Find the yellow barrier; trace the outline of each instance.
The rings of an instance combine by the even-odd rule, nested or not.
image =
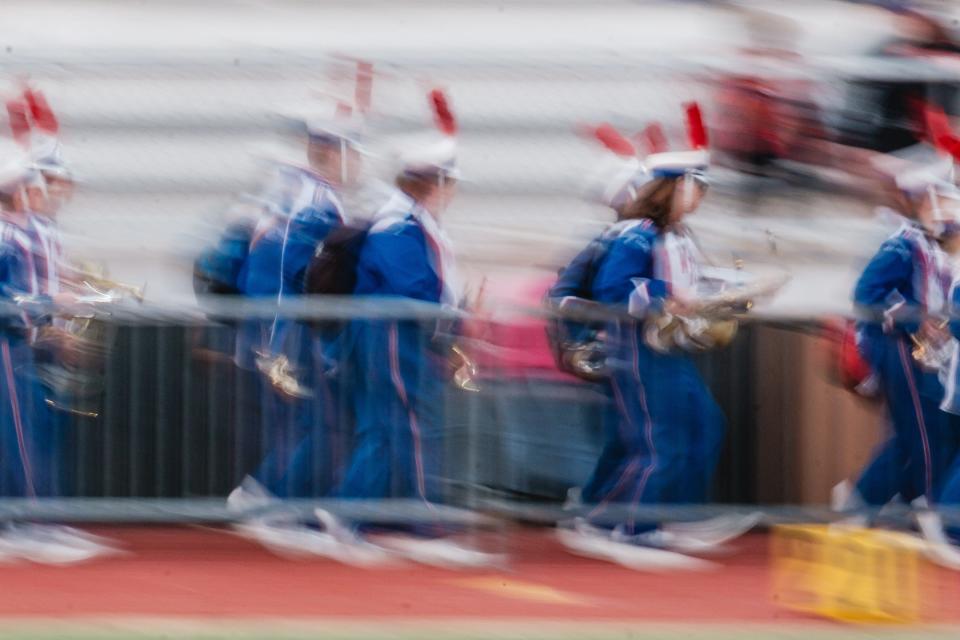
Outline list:
[[[774,601],[786,608],[842,621],[878,623],[882,622],[905,623],[919,621],[929,602],[922,592],[924,564],[917,544],[905,534],[833,525],[784,525],[775,527],[771,538],[772,584]]]

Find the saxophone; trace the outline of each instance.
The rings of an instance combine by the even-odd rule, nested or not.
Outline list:
[[[753,308],[756,299],[772,295],[786,283],[787,276],[763,280],[758,279],[746,284],[737,284],[730,288],[725,288],[712,296],[700,299],[691,312],[683,314],[664,311],[649,317],[644,327],[644,341],[650,348],[662,353],[678,350],[693,352],[700,352],[723,347],[731,343],[739,330],[739,320]],[[735,270],[739,275],[741,265]]]

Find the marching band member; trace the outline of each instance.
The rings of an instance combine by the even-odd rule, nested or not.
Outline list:
[[[4,316],[0,324],[0,425],[3,434],[0,440],[2,459],[0,466],[0,492],[4,495],[35,497],[46,493],[37,472],[35,450],[40,435],[34,425],[36,394],[33,353],[29,341],[32,323],[29,315],[21,311],[20,304],[24,299],[35,298],[39,292],[33,250],[28,233],[29,224],[27,209],[25,184],[29,173],[29,162],[23,154],[5,155],[0,170],[0,295],[5,305]]]
[[[957,429],[960,425],[960,355],[960,348],[955,343],[960,340],[960,277],[954,279],[949,294],[947,309],[949,316],[949,328],[954,340],[954,347],[949,367],[944,380],[945,394],[940,408],[950,416],[950,428]],[[939,516],[935,512],[919,513],[917,517],[923,534],[933,545],[934,559],[955,569],[960,569],[960,551],[950,549],[950,545],[960,546],[960,524],[951,521],[945,528]],[[954,508],[960,506],[960,449],[958,449],[946,475],[939,503],[944,506]]]
[[[62,157],[61,146],[58,139],[59,123],[43,94],[27,86],[22,92],[23,100],[29,107],[31,128],[29,151],[32,164],[26,188],[29,206],[29,220],[28,233],[35,252],[34,259],[40,294],[49,300],[63,302],[73,297],[65,289],[71,278],[62,247],[57,219],[61,208],[72,197],[73,177]],[[48,434],[44,457],[49,463],[44,471],[48,478],[46,495],[60,495],[65,489],[66,478],[64,454],[71,409],[58,391],[49,384],[47,376],[39,375],[39,388],[42,398],[35,405],[37,424],[45,424]],[[51,322],[40,329],[34,342],[38,373],[57,369],[64,358],[69,358],[72,346],[68,335]]]
[[[282,497],[310,496],[326,493],[333,482],[329,447],[311,437],[319,428],[322,440],[331,435],[326,430],[336,428],[335,393],[326,377],[327,346],[306,322],[284,319],[281,312],[270,321],[254,323],[260,334],[251,347],[258,366],[270,383],[263,397],[269,453],[254,476],[270,493]],[[304,294],[305,272],[318,247],[331,231],[343,225],[347,219],[342,199],[344,190],[356,181],[359,170],[359,129],[357,121],[338,104],[336,114],[306,120],[308,167],[281,167],[290,187],[281,196],[287,199],[285,215],[274,215],[262,222],[254,232],[240,278],[242,294],[254,298],[282,300]],[[296,379],[297,373],[306,376],[301,380]],[[242,488],[233,501],[240,498]]]
[[[708,161],[705,132],[696,105],[688,105],[688,125],[693,151],[656,153],[645,160],[649,182],[640,187],[623,214],[624,221],[611,228],[612,236],[593,277],[590,299],[626,310],[632,320],[612,320],[607,327],[607,362],[610,390],[617,409],[616,431],[604,450],[607,473],[594,473],[588,498],[595,504],[587,519],[597,519],[611,503],[626,505],[701,502],[706,499],[723,440],[725,419],[687,352],[661,349],[645,339],[645,324],[650,316],[665,312],[683,316],[696,312],[702,257],[684,220],[697,209],[706,189],[705,172]],[[740,533],[750,525],[739,522],[736,531],[721,523],[709,537],[691,527],[680,529],[639,522],[630,516],[608,535],[581,521],[574,532],[560,530],[561,539],[572,548],[594,554],[597,547],[589,538],[599,536],[618,542],[647,547],[663,547],[685,550],[707,546]],[[619,560],[620,551],[596,552]],[[586,534],[586,541],[573,534]],[[663,552],[665,556],[687,558]]]
[[[898,173],[891,199],[903,221],[899,229],[885,241],[863,271],[852,294],[859,317],[857,343],[876,380],[890,416],[893,432],[864,470],[853,489],[842,487],[835,491],[834,506],[845,511],[864,506],[882,506],[898,495],[907,502],[921,497],[931,504],[937,502],[957,440],[947,415],[938,408],[945,395],[936,363],[926,361],[945,340],[945,328],[941,319],[950,279],[948,259],[938,243],[944,232],[943,201],[956,190],[948,181],[953,159],[946,157]]]
[[[61,287],[64,264],[63,254],[56,222],[56,214],[70,192],[73,179],[62,160],[58,138],[59,123],[42,92],[25,85],[18,97],[6,103],[13,137],[27,150],[22,159],[28,163],[23,176],[22,201],[14,206],[22,208],[17,219],[32,251],[31,264],[35,271],[32,277],[35,287],[32,295],[47,302],[65,299]],[[63,468],[64,415],[50,404],[53,393],[38,373],[41,367],[62,357],[68,345],[49,322],[30,331],[31,376],[35,376],[34,398],[30,405],[29,423],[32,436],[27,443],[33,472],[32,489],[35,495],[46,497],[60,495],[64,479]]]
[[[960,429],[960,342],[960,273],[955,262],[960,252],[960,226],[957,215],[960,211],[960,189],[953,188],[949,200],[944,201],[944,209],[948,201],[953,207],[952,215],[947,221],[947,237],[944,243],[948,258],[952,263],[953,281],[948,295],[946,309],[949,331],[952,337],[952,351],[948,367],[941,377],[945,392],[940,408],[948,414],[950,422],[948,430]],[[929,557],[940,564],[955,569],[960,569],[960,551],[956,547],[960,546],[960,524],[953,520],[945,526],[939,514],[934,511],[922,511],[915,514],[921,531],[930,544],[927,551]],[[960,504],[960,445],[955,451],[951,465],[946,474],[943,488],[938,505],[956,509]]]
[[[360,321],[355,322],[352,330],[359,376],[355,402],[357,417],[355,450],[340,492],[343,496],[361,498],[414,497],[430,502],[439,499],[439,436],[446,351],[432,339],[433,330],[414,321]],[[453,249],[439,222],[455,193],[459,174],[456,161],[455,125],[442,93],[435,91],[432,98],[439,107],[443,137],[420,142],[401,154],[401,168],[391,198],[379,209],[358,259],[355,295],[413,299],[453,307],[460,306],[462,294]]]
[[[444,389],[452,377],[450,363],[452,331],[444,331],[447,320],[361,319],[352,322],[351,329],[357,375],[354,401],[356,416],[354,451],[338,495],[352,499],[413,498],[429,505],[442,500],[441,478]],[[454,250],[440,223],[456,191],[459,174],[456,155],[456,123],[443,92],[434,89],[429,95],[441,136],[415,142],[401,153],[400,168],[391,197],[376,214],[358,258],[355,294],[370,299],[415,300],[448,308],[461,307],[463,296]],[[381,537],[378,543],[393,552],[428,565],[481,566],[495,561],[491,555],[462,546],[440,534],[450,533],[428,524],[400,528],[401,534]],[[339,537],[355,547],[370,544],[356,535],[345,538],[341,527]],[[334,534],[339,530],[329,514],[317,514]]]
[[[590,198],[613,210],[617,221],[609,226],[570,262],[559,274],[556,282],[547,293],[547,301],[551,307],[562,313],[578,300],[590,299],[593,277],[600,260],[611,242],[625,225],[630,224],[628,215],[643,187],[651,178],[639,159],[634,144],[607,123],[592,129],[591,134],[608,150],[614,154],[592,179],[589,191]],[[548,323],[548,332],[558,366],[563,370],[601,385],[610,400],[602,419],[604,431],[604,447],[587,482],[582,486],[568,490],[568,506],[574,506],[580,502],[595,503],[600,501],[603,487],[609,481],[624,453],[623,442],[619,435],[616,416],[611,414],[612,396],[608,382],[592,375],[595,363],[592,356],[587,367],[587,377],[567,349],[569,345],[577,344],[597,337],[602,328],[598,323],[585,323],[562,318]],[[658,145],[651,151],[664,151]],[[651,125],[648,130],[659,129],[657,125]]]
[[[36,342],[51,325],[40,320],[49,310],[49,304],[62,296],[63,264],[55,216],[72,191],[72,176],[62,160],[57,139],[57,120],[42,94],[27,87],[18,98],[7,102],[13,136],[29,153],[18,152],[8,156],[0,172],[0,293],[7,309],[0,325],[0,439],[0,494],[33,497],[58,496],[62,489],[62,417],[48,406],[49,391],[37,376],[37,360],[45,355]],[[69,527],[7,522],[0,534],[6,552],[36,562],[59,564],[76,562],[115,552],[109,541]],[[57,341],[57,349],[63,349],[63,341]]]

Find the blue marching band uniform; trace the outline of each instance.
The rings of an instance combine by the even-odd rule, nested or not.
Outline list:
[[[956,346],[960,338],[960,278],[956,278],[952,284],[948,295],[947,308],[950,320],[949,329],[954,342],[954,349],[944,381],[945,391],[941,408],[951,417],[951,426],[955,431],[956,437],[960,439],[960,346]],[[960,507],[960,444],[952,464],[947,471],[940,497],[940,504],[955,509]],[[953,522],[946,527],[946,531],[954,544],[960,545],[960,524]]]
[[[355,382],[356,446],[340,492],[343,497],[364,498],[404,497],[435,501],[439,496],[439,473],[445,358],[442,336],[437,336],[437,322],[362,319],[352,322],[351,331],[359,376]],[[398,189],[378,214],[359,256],[355,295],[410,299],[450,306],[459,305],[453,256],[447,239],[430,213]]]
[[[605,326],[606,369],[609,377],[602,383],[614,409],[604,416],[604,446],[592,474],[580,491],[580,499],[588,507],[587,522],[613,524],[613,540],[646,546],[671,547],[675,541],[663,535],[658,522],[639,522],[632,516],[601,520],[611,504],[628,507],[706,502],[725,433],[725,419],[697,369],[690,353],[678,349],[663,350],[650,347],[644,337],[645,322],[651,314],[661,313],[670,298],[697,300],[701,279],[700,267],[703,257],[685,225],[643,218],[623,219],[611,226],[565,269],[549,295],[562,310],[564,296],[581,296],[622,312]],[[647,183],[675,179],[678,191],[694,187],[690,182],[702,184],[707,154],[695,151],[649,155],[642,167],[630,163],[612,176],[613,187],[604,187],[601,200],[622,214],[624,198],[636,200]],[[587,287],[577,284],[588,271]]]
[[[28,235],[15,219],[6,215],[0,223],[2,234],[0,241],[0,293],[5,307],[0,338],[0,415],[2,419],[2,463],[0,479],[0,492],[4,495],[35,497],[44,490],[38,486],[39,478],[35,451],[41,443],[35,428],[43,426],[34,420],[38,398],[33,355],[29,340],[33,326],[29,314],[20,311],[18,301],[24,297],[34,297],[38,292],[33,250]]]
[[[326,493],[333,483],[333,458],[339,454],[335,439],[339,433],[337,390],[334,378],[325,374],[332,368],[336,339],[313,331],[307,322],[282,317],[280,313],[271,320],[247,322],[241,330],[240,348],[247,363],[266,362],[279,355],[286,357],[299,381],[310,394],[303,397],[286,397],[258,376],[266,456],[254,476],[269,492],[282,497],[301,497]],[[314,172],[305,168],[284,167],[288,179],[293,178],[294,196],[285,215],[275,215],[263,222],[254,232],[247,257],[239,276],[241,293],[249,297],[281,301],[304,293],[304,275],[317,248],[331,231],[345,223],[343,206],[334,187]]]
[[[669,296],[685,291],[692,293],[698,279],[696,246],[683,230],[660,230],[649,219],[620,223],[594,279],[593,300],[626,309],[637,321],[613,321],[608,328],[610,387],[618,413],[616,440],[623,453],[604,473],[595,474],[589,500],[601,505],[612,501],[639,504],[705,502],[723,439],[725,421],[689,354],[677,351],[662,353],[647,346],[643,338],[643,321],[649,313],[659,311]],[[606,475],[605,480],[597,482],[598,475]]]
[[[942,210],[940,198],[958,199],[960,192],[952,182],[952,157],[898,175],[896,181],[906,201],[925,213],[922,219],[907,219],[881,246],[861,274],[854,291],[854,302],[858,312],[857,345],[872,373],[875,387],[886,403],[893,434],[880,446],[851,491],[837,507],[853,512],[862,507],[879,507],[899,496],[900,500],[933,506],[960,507],[960,354],[956,345],[960,337],[960,292],[950,259],[938,241],[958,234],[957,220],[938,216]],[[921,532],[935,543],[932,548],[943,560],[956,566],[955,553],[942,551],[945,533],[960,545],[960,528],[954,522],[944,528],[935,512],[920,512],[917,517]],[[936,357],[929,359],[915,357],[915,337],[926,342],[924,348]],[[939,336],[947,325],[950,336]],[[949,365],[942,362],[949,352]]]
[[[854,291],[854,304],[865,318],[858,324],[858,347],[875,375],[889,414],[893,434],[879,449],[856,483],[855,501],[872,506],[882,506],[898,495],[907,502],[923,496],[930,504],[937,500],[955,448],[956,426],[940,408],[945,395],[939,372],[925,368],[913,356],[914,345],[911,336],[918,333],[924,319],[941,315],[950,278],[946,257],[934,238],[916,222],[908,221],[882,244],[859,278]]]
[[[4,380],[0,398],[3,413],[2,470],[0,477],[0,494],[43,498],[60,495],[64,489],[62,482],[64,423],[63,415],[44,402],[49,392],[40,381],[36,371],[37,357],[45,355],[34,350],[33,342],[46,319],[49,304],[60,290],[62,261],[58,232],[54,220],[43,213],[27,211],[27,185],[36,186],[43,176],[28,157],[15,156],[6,166],[3,188],[12,204],[3,212],[0,279],[5,308],[0,358]]]

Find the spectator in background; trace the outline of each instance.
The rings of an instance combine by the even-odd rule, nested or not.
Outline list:
[[[932,106],[954,115],[958,114],[958,85],[946,71],[937,67],[947,61],[960,61],[960,45],[938,18],[903,4],[890,4],[883,7],[893,18],[895,35],[871,52],[871,58],[878,63],[867,76],[850,82],[844,106],[835,125],[835,144],[830,145],[830,154],[833,165],[856,176],[870,180],[874,186],[886,178],[877,172],[873,160],[879,154],[895,153],[927,141],[923,116],[925,108]],[[906,62],[910,65],[892,66],[897,62]]]
[[[891,77],[894,70],[883,66],[877,76],[852,81],[848,88],[846,101],[838,127],[838,141],[844,145],[886,153],[894,152],[915,145],[923,140],[920,112],[924,103],[931,103],[950,113],[957,114],[958,86],[953,79],[936,77],[926,79],[917,77],[915,72],[906,77]],[[883,62],[909,60],[925,66],[928,71],[934,71],[938,57],[960,55],[960,46],[945,27],[935,18],[904,5],[889,5],[884,8],[893,15],[895,35],[868,54]]]
[[[782,160],[810,163],[817,162],[816,141],[824,137],[820,111],[813,98],[814,88],[812,82],[804,76],[805,62],[797,49],[798,29],[789,19],[769,12],[736,6],[736,12],[741,16],[749,36],[749,46],[741,49],[736,69],[719,75],[715,95],[714,145],[721,163],[748,174],[767,176],[783,174]]]

